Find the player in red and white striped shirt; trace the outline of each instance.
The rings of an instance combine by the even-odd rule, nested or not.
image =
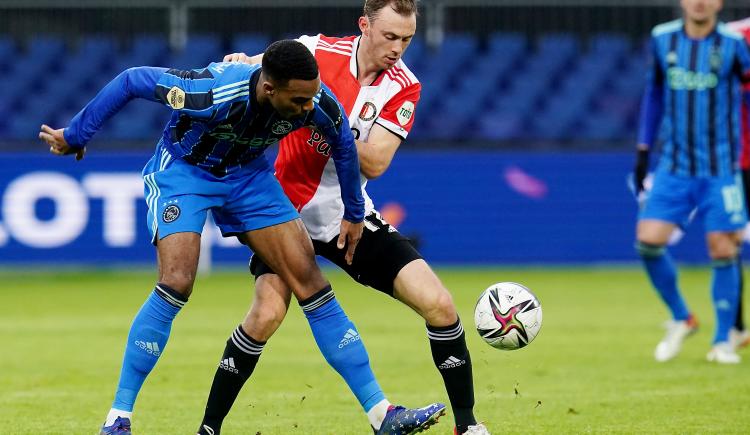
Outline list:
[[[750,210],[750,175],[750,83],[744,84],[743,102],[741,109],[741,146],[739,162],[742,176],[745,199],[746,210]],[[740,268],[740,290],[738,302],[737,315],[734,327],[730,332],[730,340],[735,347],[744,347],[750,344],[750,333],[747,329],[743,319],[743,310],[744,284],[742,268]],[[750,45],[750,17],[742,20],[728,23],[730,28],[744,35],[746,40]]]
[[[356,139],[362,176],[361,181],[366,204],[365,232],[350,262],[344,255],[343,246],[337,245],[338,227],[343,210],[335,169],[330,158],[331,149],[318,132],[308,129],[281,142],[275,167],[276,175],[289,198],[301,214],[317,253],[335,263],[359,282],[392,296],[413,309],[425,319],[433,360],[443,378],[454,413],[457,433],[488,434],[486,427],[477,423],[473,413],[474,400],[471,361],[465,340],[465,335],[450,294],[411,243],[379,215],[365,190],[367,180],[380,176],[387,170],[396,151],[411,129],[421,89],[421,84],[400,58],[416,31],[416,2],[412,0],[366,0],[363,15],[359,20],[361,35],[339,38],[320,35],[299,38],[314,54],[318,62],[322,81],[333,91],[349,115],[349,123]],[[265,343],[278,328],[286,313],[290,299],[290,291],[283,281],[255,255],[251,262],[251,271],[256,277],[256,292],[252,307],[239,329],[258,343]],[[203,422],[221,423],[245,380],[251,373],[257,360],[256,355],[243,377],[218,369]],[[226,56],[225,61],[259,61],[262,54],[248,59],[243,53]],[[368,411],[371,424],[377,429],[381,418]],[[222,359],[227,359],[231,351],[229,342]],[[221,385],[232,382],[234,386],[222,389]]]

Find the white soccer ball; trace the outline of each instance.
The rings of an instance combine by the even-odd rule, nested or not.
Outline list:
[[[520,284],[512,282],[502,282],[494,284],[485,290],[480,296],[475,307],[474,317],[476,328],[480,336],[491,346],[503,350],[515,350],[526,346],[536,337],[540,330],[542,323],[542,310],[540,302],[528,288]]]

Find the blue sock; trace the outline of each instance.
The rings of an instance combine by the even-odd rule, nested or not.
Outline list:
[[[690,314],[677,286],[677,270],[671,257],[664,247],[645,244],[638,241],[636,246],[652,284],[670,310],[674,320],[687,320]]]
[[[328,286],[300,304],[307,318],[319,349],[327,361],[343,378],[352,391],[363,408],[367,412],[376,404],[385,399],[385,396],[376,380],[369,364],[369,357],[357,331],[338,303],[330,286]]]
[[[712,261],[713,270],[712,281],[712,294],[717,321],[717,325],[713,343],[726,342],[729,340],[729,330],[734,325],[738,301],[739,272],[738,265],[735,259],[725,259]]]
[[[112,407],[121,410],[132,412],[134,403],[144,381],[157,362],[166,345],[170,332],[173,320],[187,300],[186,298],[167,286],[159,283],[141,308],[134,319],[129,333],[118,387]]]

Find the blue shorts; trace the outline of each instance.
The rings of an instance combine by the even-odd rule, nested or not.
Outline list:
[[[299,215],[286,196],[273,173],[272,168],[264,156],[259,157],[244,167],[223,177],[218,177],[179,158],[174,159],[160,143],[155,154],[143,169],[144,191],[149,210],[147,219],[152,243],[171,234],[182,232],[202,233],[209,209],[224,238],[297,219]]]
[[[704,178],[679,176],[660,171],[655,174],[653,188],[647,193],[645,205],[639,214],[639,219],[654,219],[668,222],[683,226],[689,222],[691,213],[695,210],[695,218],[703,220],[706,232],[731,232],[744,228],[746,221],[746,213],[741,181],[738,176],[716,177]]]

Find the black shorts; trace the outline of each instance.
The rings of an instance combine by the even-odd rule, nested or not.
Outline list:
[[[344,258],[346,250],[336,248],[337,237],[328,242],[313,240],[315,253],[334,263],[346,272],[359,283],[376,289],[393,297],[393,284],[396,277],[403,267],[409,263],[422,257],[414,247],[409,239],[401,234],[380,217],[379,213],[374,212],[365,216],[365,226],[362,237],[357,247],[353,258],[352,265],[348,265]],[[250,271],[256,278],[264,274],[274,272],[257,256],[253,254],[250,264]]]

